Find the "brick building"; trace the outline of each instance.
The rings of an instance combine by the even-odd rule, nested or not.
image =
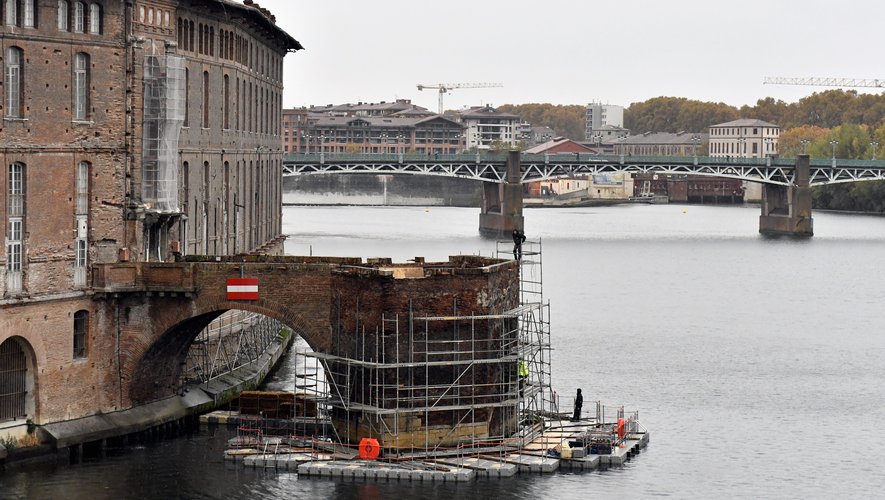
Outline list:
[[[89,289],[93,263],[170,260],[174,254],[230,254],[281,250],[281,181],[280,120],[283,56],[302,47],[276,25],[272,15],[249,0],[243,4],[227,0],[84,1],[8,0],[3,2],[0,47],[3,63],[0,147],[5,173],[0,178],[2,221],[6,238],[0,265],[0,434],[20,432],[22,422],[49,423],[117,409],[120,403],[98,370],[119,357],[112,332]]]
[[[409,152],[443,154],[453,154],[462,151],[464,141],[463,126],[452,119],[438,115],[424,108],[414,105],[407,99],[398,99],[392,102],[343,104],[290,109],[283,110],[282,144],[284,153],[400,153]]]

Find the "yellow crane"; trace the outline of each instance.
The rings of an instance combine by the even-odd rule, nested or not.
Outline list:
[[[439,97],[439,109],[438,113],[442,114],[444,110],[443,102],[444,100],[444,94],[454,89],[469,88],[488,88],[503,87],[503,84],[499,83],[439,83],[435,84],[417,84],[417,88],[420,92],[425,89],[438,89]]]
[[[822,77],[806,77],[802,78],[780,77],[765,77],[763,83],[764,84],[795,85],[808,85],[838,87],[885,87],[885,80],[873,79],[840,78]]]

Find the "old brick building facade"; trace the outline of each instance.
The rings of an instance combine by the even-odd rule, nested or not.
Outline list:
[[[41,424],[117,409],[117,398],[103,390],[112,381],[102,379],[104,368],[121,355],[90,291],[93,263],[170,260],[176,253],[217,255],[281,251],[281,181],[280,122],[283,56],[302,47],[276,25],[270,13],[247,0],[244,4],[227,0],[129,1],[8,0],[0,13],[3,100],[0,104],[0,154],[5,172],[0,178],[0,217],[5,233],[0,272],[0,435],[26,419]]]

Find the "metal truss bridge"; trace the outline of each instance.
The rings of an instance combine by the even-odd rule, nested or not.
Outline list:
[[[794,184],[796,158],[751,158],[594,155],[587,154],[562,153],[558,154],[523,154],[520,158],[521,184],[568,177],[615,173],[696,175],[738,179],[766,184],[789,186]],[[425,155],[417,154],[320,154],[286,155],[283,165],[283,176],[294,176],[319,173],[352,174],[402,174],[465,178],[488,183],[506,183],[506,153],[492,154]],[[885,180],[885,160],[846,160],[845,159],[810,160],[810,185],[819,185],[872,180]]]

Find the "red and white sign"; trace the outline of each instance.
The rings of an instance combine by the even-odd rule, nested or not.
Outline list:
[[[227,300],[258,300],[258,278],[227,278]]]

